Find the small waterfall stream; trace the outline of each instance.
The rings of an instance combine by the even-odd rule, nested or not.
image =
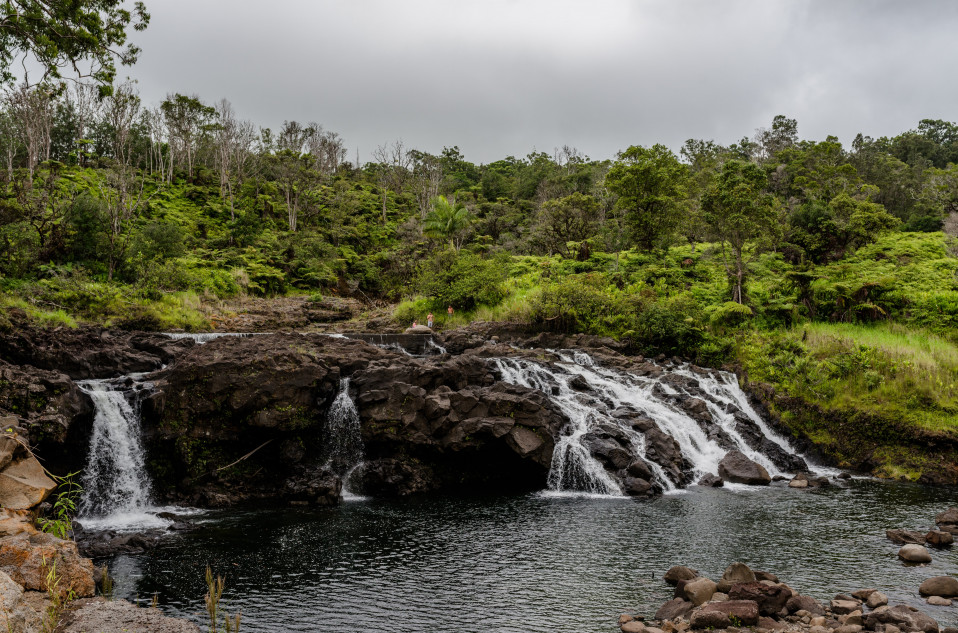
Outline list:
[[[648,437],[628,420],[641,416],[677,442],[693,481],[717,472],[719,463],[731,449],[738,450],[766,469],[771,476],[784,475],[786,470],[779,466],[784,461],[805,465],[787,439],[774,432],[751,406],[733,374],[717,371],[698,373],[686,368],[671,371],[662,377],[646,377],[599,366],[585,353],[565,350],[558,353],[560,361],[551,366],[520,358],[499,358],[493,360],[503,381],[545,392],[572,423],[557,441],[548,478],[548,490],[555,492],[575,492],[599,495],[623,495],[621,488],[600,460],[594,456],[589,444],[598,434],[618,438],[629,447],[634,458],[643,461],[656,485],[666,492],[673,491],[685,484],[649,455]],[[711,422],[698,421],[677,403],[682,398],[696,398],[705,402]],[[756,449],[740,428],[743,416],[761,432],[762,451]],[[836,474],[830,469],[812,469],[819,474]]]
[[[158,510],[151,504],[151,481],[146,469],[146,458],[141,436],[140,412],[136,393],[127,385],[129,377],[136,381],[138,375],[115,380],[90,380],[77,382],[81,389],[91,397],[96,408],[86,468],[82,476],[83,493],[79,505],[79,519],[86,527],[136,528],[165,526],[169,523],[154,516]]]
[[[324,435],[324,444],[326,452],[326,467],[341,477],[343,481],[343,496],[347,499],[357,497],[349,489],[349,478],[352,473],[364,461],[364,447],[362,439],[359,413],[349,391],[350,378],[341,378],[339,391],[329,410]]]

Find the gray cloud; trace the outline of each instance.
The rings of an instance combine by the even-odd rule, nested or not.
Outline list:
[[[802,137],[820,139],[832,133],[847,143],[859,131],[875,136],[895,134],[915,126],[920,118],[958,119],[958,37],[958,4],[949,0],[908,2],[807,0],[655,1],[487,0],[480,2],[421,0],[398,2],[376,0],[315,2],[282,0],[266,3],[243,0],[154,0],[148,3],[153,19],[149,29],[135,38],[144,50],[139,63],[130,70],[147,102],[159,102],[167,92],[196,93],[209,102],[228,97],[241,115],[265,126],[278,126],[285,119],[315,121],[338,133],[367,160],[374,146],[401,138],[410,146],[437,153],[445,146],[459,145],[468,158],[480,163],[571,144],[595,158],[607,158],[629,145],[661,142],[677,149],[689,136],[729,143],[751,134],[781,112],[798,120]]]

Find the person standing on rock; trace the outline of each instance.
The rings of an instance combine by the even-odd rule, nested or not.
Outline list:
[[[434,319],[434,315],[430,312],[427,316],[427,327],[431,328],[433,327]]]

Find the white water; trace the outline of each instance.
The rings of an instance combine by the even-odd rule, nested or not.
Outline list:
[[[139,407],[128,400],[125,393],[131,389],[119,387],[126,379],[116,381],[90,380],[77,382],[81,389],[91,397],[96,408],[86,468],[81,479],[84,490],[79,506],[79,520],[87,528],[138,529],[169,526],[170,522],[155,516],[160,512],[180,509],[154,507],[151,502],[151,480],[146,470],[145,453],[141,439]]]
[[[348,489],[349,479],[353,471],[364,461],[364,448],[361,435],[360,418],[355,403],[349,393],[349,377],[340,380],[340,389],[329,410],[324,436],[324,445],[326,453],[326,466],[343,479],[343,499],[348,500],[363,499]]]
[[[198,344],[204,344],[216,339],[224,337],[235,337],[246,338],[254,335],[254,333],[231,333],[215,332],[213,333],[164,333],[164,335],[174,340],[185,339],[192,339]]]
[[[653,473],[654,480],[667,492],[675,491],[678,485],[659,464],[646,456],[647,442],[644,434],[610,414],[622,406],[650,418],[660,430],[677,441],[684,457],[692,464],[693,482],[707,474],[714,474],[728,451],[707,435],[700,424],[671,402],[667,396],[685,392],[656,378],[648,378],[597,366],[591,357],[581,352],[562,352],[555,368],[524,359],[494,359],[495,363],[505,382],[545,392],[572,423],[571,432],[559,438],[554,452],[548,480],[548,489],[553,493],[584,493],[590,495],[622,495],[620,487],[582,441],[585,435],[605,425],[616,427],[628,439],[633,456],[645,462]],[[736,428],[734,415],[725,410],[739,410],[755,423],[765,436],[788,453],[795,454],[795,450],[786,439],[773,431],[752,408],[733,374],[714,371],[703,375],[682,369],[671,372],[696,382],[701,392],[690,394],[705,401],[714,424],[723,429],[737,450],[765,468],[772,477],[784,474],[767,456],[751,448]],[[589,391],[578,392],[568,384],[578,375],[589,385]],[[817,469],[817,474],[836,474],[832,469]]]

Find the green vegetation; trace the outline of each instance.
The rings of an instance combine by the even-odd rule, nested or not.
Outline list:
[[[397,326],[423,321],[431,311],[439,328],[457,327],[476,319],[511,321],[554,332],[585,332],[624,339],[636,353],[681,355],[703,365],[738,367],[777,395],[772,404],[786,425],[849,463],[891,464],[896,473],[926,473],[918,447],[956,437],[954,363],[950,354],[958,318],[958,248],[948,234],[958,233],[958,124],[928,119],[897,137],[873,139],[859,135],[850,149],[831,136],[822,141],[799,139],[796,121],[780,116],[753,137],[728,146],[690,138],[677,155],[662,145],[629,147],[612,160],[593,160],[570,148],[475,165],[452,146],[435,155],[394,144],[378,148],[366,164],[349,163],[344,139],[318,125],[287,121],[277,132],[237,119],[228,101],[208,105],[198,96],[176,94],[149,108],[127,82],[98,100],[84,87],[55,91],[26,87],[8,91],[0,109],[0,143],[8,160],[0,181],[0,329],[12,327],[14,313],[41,325],[74,327],[87,321],[126,329],[203,331],[215,328],[215,317],[246,297],[349,295],[365,302],[391,301]]]
[[[61,477],[51,475],[58,485],[56,493],[56,500],[53,504],[51,512],[52,518],[38,517],[37,523],[41,530],[62,539],[67,539],[73,528],[73,520],[77,512],[77,502],[83,492],[83,488],[75,479],[79,472],[73,472]]]

